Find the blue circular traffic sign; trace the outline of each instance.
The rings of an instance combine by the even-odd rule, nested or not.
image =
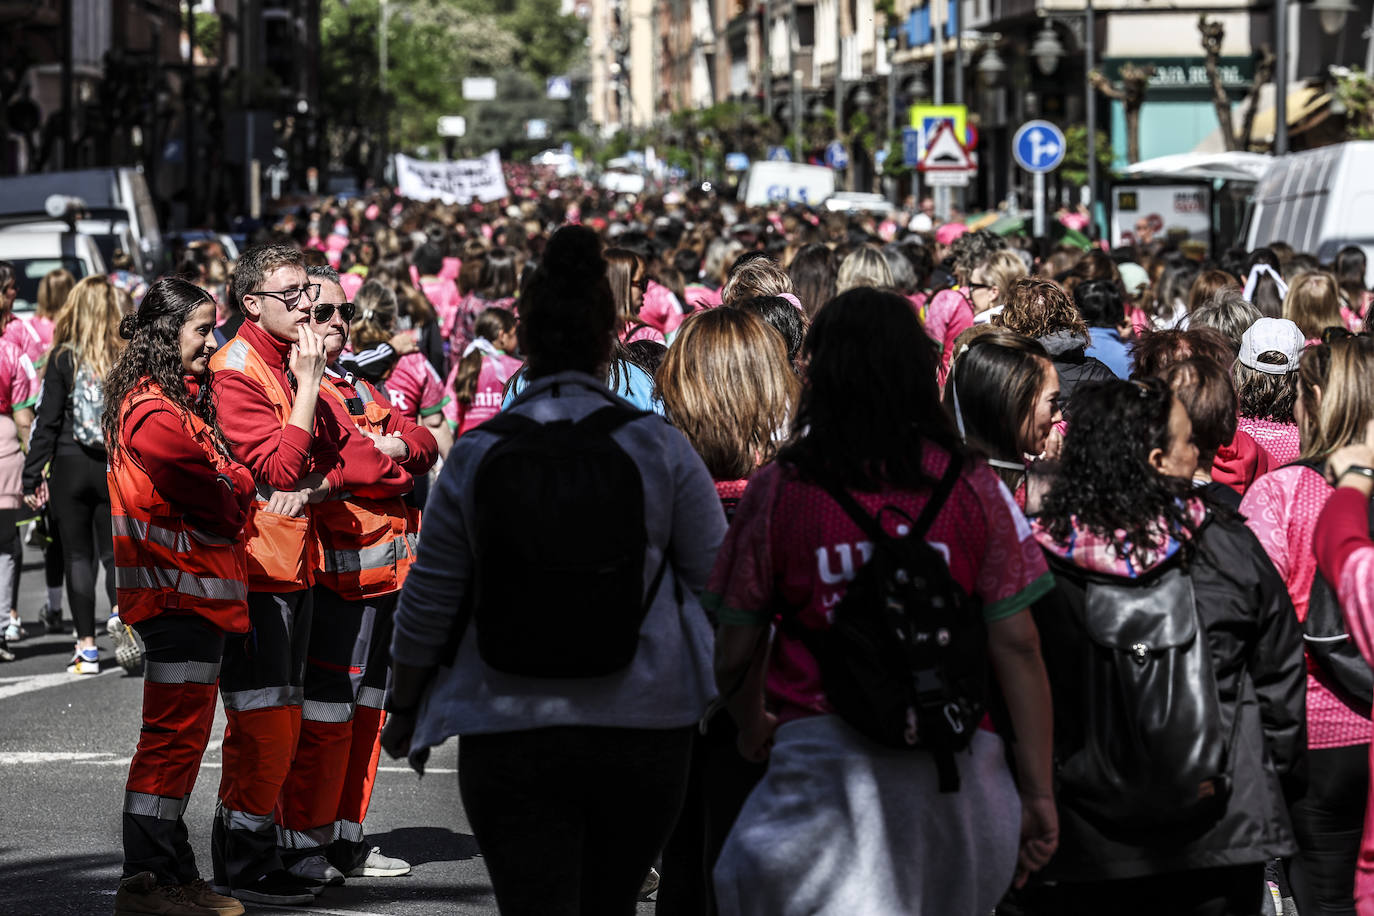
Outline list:
[[[834,169],[842,170],[848,167],[849,161],[848,153],[842,142],[835,140],[830,143],[826,148],[825,153],[825,161],[828,166]]]
[[[1053,171],[1061,164],[1065,156],[1066,144],[1064,135],[1056,125],[1044,120],[1032,120],[1022,125],[1015,134],[1013,140],[1013,155],[1018,165],[1025,170],[1034,173],[1045,173]]]

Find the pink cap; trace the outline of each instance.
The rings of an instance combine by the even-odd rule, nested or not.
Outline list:
[[[938,244],[945,245],[949,245],[968,232],[967,225],[960,223],[947,223],[938,227],[935,233],[935,239]]]

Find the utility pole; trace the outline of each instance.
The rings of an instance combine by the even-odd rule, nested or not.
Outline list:
[[[791,125],[793,156],[794,161],[798,162],[802,160],[801,127],[801,110],[803,98],[802,87],[802,75],[796,64],[798,35],[797,30],[797,0],[789,0],[788,61],[788,68],[791,80],[790,87],[792,101],[791,108]]]
[[[196,186],[199,176],[194,174],[196,140],[195,129],[195,55],[196,49],[195,4],[187,2],[187,30],[188,46],[185,83],[183,90],[184,145],[183,156],[185,182],[186,222],[188,228],[197,225],[197,203]]]
[[[764,114],[770,121],[773,117],[773,101],[771,45],[772,7],[771,0],[763,0],[763,25],[761,38],[763,87]]]
[[[1275,50],[1276,62],[1274,79],[1275,91],[1275,102],[1274,106],[1275,124],[1272,148],[1274,155],[1285,155],[1288,151],[1287,98],[1288,90],[1288,0],[1274,0],[1275,22]]]
[[[62,8],[60,24],[61,34],[61,69],[60,76],[62,141],[61,145],[62,169],[71,169],[75,167],[75,154],[73,132],[74,127],[73,106],[74,101],[73,84],[73,0],[62,0]]]
[[[1095,64],[1095,21],[1093,0],[1085,0],[1084,64],[1085,70],[1084,78],[1087,163],[1087,171],[1090,223],[1093,227],[1097,227],[1098,164],[1096,146],[1096,107],[1094,90],[1090,76]]]

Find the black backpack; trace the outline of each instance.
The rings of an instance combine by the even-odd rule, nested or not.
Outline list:
[[[826,696],[836,713],[860,733],[887,747],[933,752],[937,766],[940,792],[957,791],[960,782],[954,754],[968,748],[985,712],[988,669],[986,635],[978,600],[964,591],[953,578],[942,555],[924,537],[956,484],[962,461],[953,456],[930,497],[908,534],[895,539],[841,486],[820,481],[828,493],[860,527],[873,544],[873,555],[858,571],[835,608],[829,629],[813,630],[800,626],[794,615],[784,615],[784,626],[817,660]],[[882,512],[905,513],[889,505]]]
[[[1084,632],[1088,649],[1079,678],[1084,719],[1069,726],[1082,734],[1082,746],[1058,761],[1058,795],[1063,803],[1096,823],[1148,828],[1206,822],[1223,813],[1231,791],[1230,754],[1242,708],[1238,702],[1229,733],[1222,727],[1221,706],[1208,638],[1198,615],[1192,579],[1177,556],[1142,580],[1124,583],[1113,578],[1090,576],[1085,584],[1082,608],[1074,621]],[[1052,570],[1067,563],[1047,550]]]
[[[543,423],[507,411],[478,427],[502,438],[485,453],[475,475],[475,517],[472,531],[475,566],[472,611],[479,654],[486,664],[503,673],[538,678],[586,678],[610,675],[630,665],[638,647],[640,627],[656,595],[667,565],[666,554],[645,596],[643,580],[647,541],[642,478],[634,461],[610,435],[624,424],[651,415],[622,405],[608,405],[580,419]]]

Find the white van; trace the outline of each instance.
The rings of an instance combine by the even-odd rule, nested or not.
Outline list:
[[[0,179],[0,225],[53,219],[47,208],[48,198],[57,195],[79,199],[85,207],[84,216],[76,222],[78,231],[100,237],[99,243],[113,247],[121,235],[132,239],[135,249],[128,252],[140,272],[154,276],[163,269],[163,243],[152,198],[142,172],[134,168],[120,167],[26,174]]]
[[[14,303],[14,312],[21,313],[31,312],[35,306],[39,282],[50,271],[63,268],[71,272],[78,281],[88,276],[108,273],[107,268],[99,249],[90,236],[68,231],[0,231],[0,260],[8,261],[14,265],[16,272],[17,295]]]
[[[1350,244],[1364,249],[1368,263],[1366,285],[1374,285],[1374,140],[1342,143],[1278,157],[1256,187],[1244,244],[1251,250],[1278,241],[1286,242],[1299,252],[1314,254],[1322,263],[1330,263],[1340,249]]]
[[[835,172],[827,167],[778,161],[753,162],[739,186],[737,197],[745,206],[766,206],[780,201],[818,207],[835,193]]]

